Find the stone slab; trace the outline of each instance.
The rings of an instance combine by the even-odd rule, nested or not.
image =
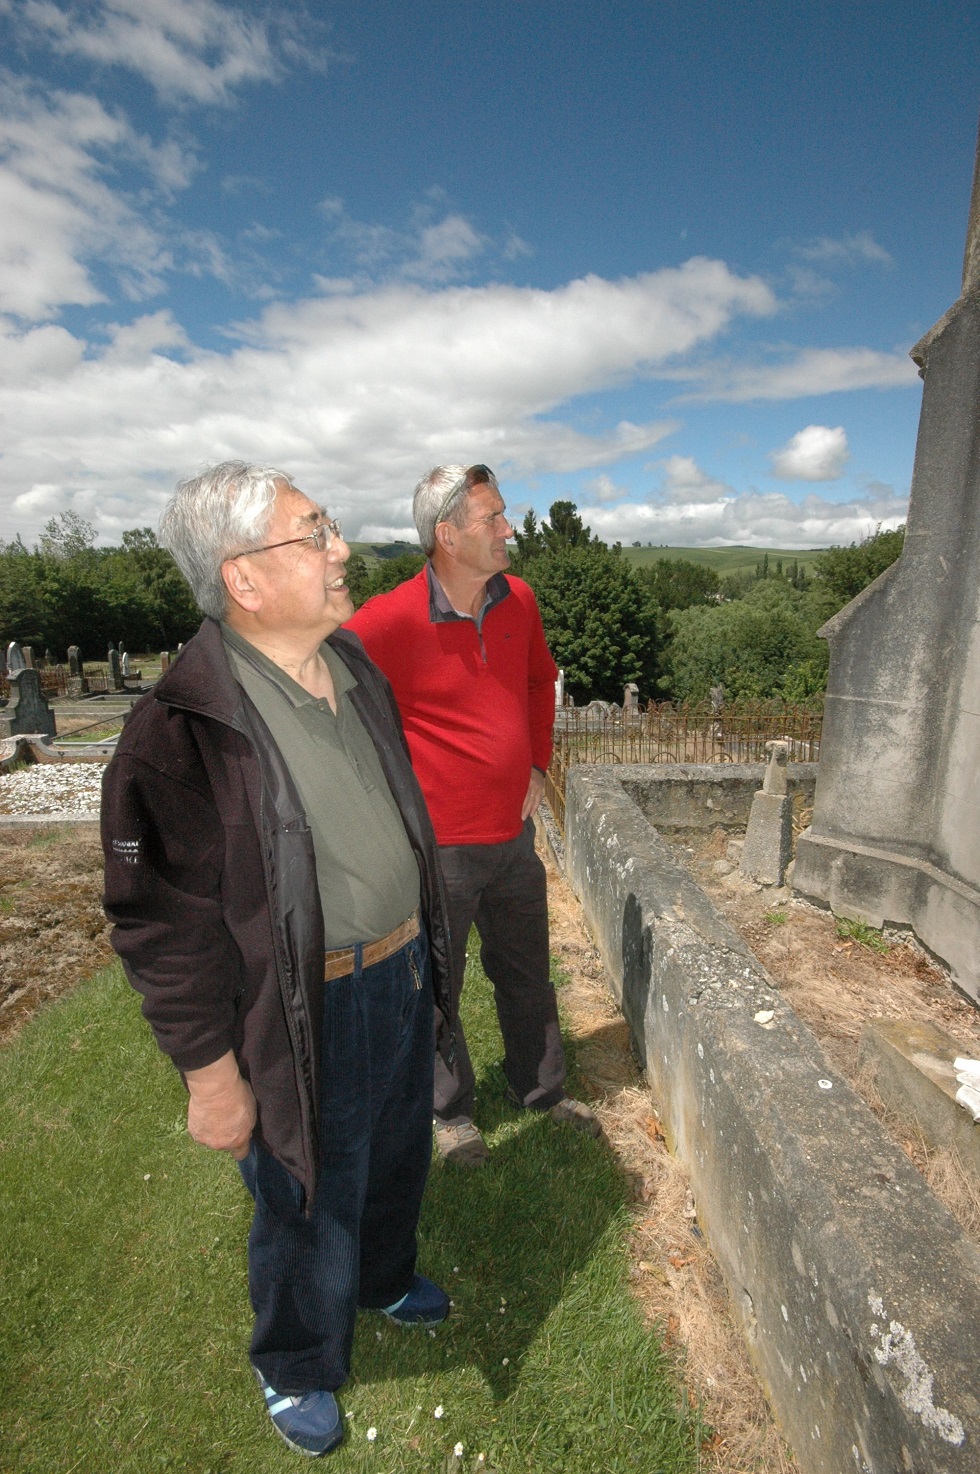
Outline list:
[[[955,1149],[965,1165],[980,1177],[980,1124],[954,1099],[958,1088],[953,1062],[958,1056],[974,1057],[971,1052],[943,1030],[926,1021],[879,1019],[866,1023],[861,1033],[860,1056],[873,1067],[877,1089],[888,1108],[913,1117],[929,1144],[940,1149]]]
[[[980,1319],[980,1254],[843,1078],[829,1065],[812,1034],[782,999],[764,970],[683,869],[627,791],[622,769],[581,766],[569,771],[566,793],[567,870],[634,1038],[672,1144],[690,1172],[699,1212],[774,1412],[805,1474],[975,1474],[980,1467],[980,1369],[974,1347]]]
[[[781,885],[792,854],[792,799],[788,796],[760,790],[754,795],[740,861],[741,874],[767,885]]]
[[[765,763],[743,764],[646,764],[622,765],[622,784],[652,824],[666,828],[710,829],[718,826],[740,831],[747,825],[754,794],[762,788],[767,767]],[[812,801],[817,779],[817,763],[795,763],[786,766],[788,794]]]

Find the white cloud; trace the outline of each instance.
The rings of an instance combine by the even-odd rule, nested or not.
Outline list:
[[[93,98],[56,92],[44,96],[27,85],[0,75],[0,311],[35,320],[51,316],[65,304],[88,306],[106,299],[93,271],[96,264],[115,272],[127,296],[136,299],[155,293],[173,262],[169,247],[153,224],[148,198],[131,203],[101,177],[109,164],[135,162],[158,197],[186,184],[195,168],[191,156],[172,145],[159,149]]]
[[[731,487],[712,501],[692,500],[684,504],[660,500],[626,502],[614,507],[580,507],[580,512],[587,525],[604,540],[687,546],[745,545],[799,550],[862,540],[880,525],[889,530],[906,520],[907,498],[896,495],[891,488],[877,487],[845,503],[835,503],[811,494],[799,504],[780,494],[736,493]]]
[[[733,488],[711,477],[698,465],[693,457],[674,455],[664,463],[665,474],[662,494],[670,502],[681,505],[694,505],[713,504],[730,495],[735,495]]]
[[[780,479],[819,482],[839,479],[850,456],[846,433],[843,427],[832,428],[819,425],[809,425],[792,436],[784,446],[770,454],[774,475]]]
[[[889,252],[875,241],[870,232],[865,230],[852,235],[838,238],[822,237],[797,244],[793,248],[796,254],[804,260],[824,264],[841,264],[850,265],[864,263],[892,266],[895,262]]]
[[[9,428],[4,446],[5,488],[11,502],[40,485],[62,488],[63,501],[94,521],[105,534],[154,521],[175,478],[208,461],[237,455],[281,465],[343,517],[354,535],[363,526],[411,526],[391,511],[426,467],[443,460],[486,460],[505,476],[601,469],[654,446],[677,426],[672,420],[621,424],[589,433],[564,421],[561,408],[573,397],[625,384],[722,333],[738,316],[772,311],[773,297],[758,279],[737,277],[721,263],[696,259],[682,267],[611,282],[592,276],[550,291],[497,285],[435,289],[403,283],[357,293],[335,286],[331,295],[268,307],[260,318],[241,326],[239,345],[222,354],[188,346],[177,323],[164,311],[115,330],[109,348],[97,348],[55,328],[18,333],[0,320],[0,416]],[[30,503],[17,503],[18,516],[0,522],[0,535],[37,530]]]
[[[600,504],[623,500],[627,494],[626,488],[617,486],[606,473],[584,484],[586,492]]]
[[[872,388],[881,389],[911,386],[918,381],[918,371],[906,353],[881,351],[867,348],[821,348],[800,350],[782,361],[769,364],[747,364],[715,363],[701,366],[696,373],[680,370],[671,375],[675,378],[699,379],[701,386],[678,396],[677,402],[746,402],[752,400],[780,400]]]
[[[315,47],[298,44],[287,15],[279,14],[275,30],[269,21],[246,15],[245,11],[210,0],[104,0],[93,8],[44,0],[25,0],[19,20],[61,54],[83,57],[102,65],[123,67],[145,78],[163,98],[213,105],[229,103],[235,89],[250,83],[279,81],[285,75],[286,63],[302,59],[309,65],[322,65],[324,57]]]

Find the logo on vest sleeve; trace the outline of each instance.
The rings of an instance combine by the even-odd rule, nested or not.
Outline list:
[[[114,838],[111,842],[112,851],[114,856],[120,863],[134,865],[139,864],[141,841],[137,839],[122,839]]]

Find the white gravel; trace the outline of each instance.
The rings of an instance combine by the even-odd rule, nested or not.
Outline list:
[[[37,764],[11,774],[0,774],[0,813],[19,815],[36,814],[59,814],[88,817],[98,814],[100,808],[101,782],[106,764],[98,761],[60,764]]]

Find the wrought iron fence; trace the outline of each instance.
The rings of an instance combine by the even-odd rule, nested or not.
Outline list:
[[[70,668],[64,665],[50,665],[42,661],[37,663],[35,667],[40,678],[42,693],[49,698],[66,696],[69,690]],[[107,666],[94,665],[85,663],[84,671],[88,692],[107,693],[109,689],[109,675]],[[0,674],[0,699],[10,699],[10,683],[6,674]]]
[[[818,761],[823,712],[822,700],[797,705],[774,701],[738,702],[715,707],[710,703],[650,703],[646,708],[624,709],[596,702],[585,708],[561,708],[556,714],[553,755],[545,783],[545,796],[560,828],[564,832],[565,786],[568,769],[575,764],[704,763],[763,762],[766,742],[778,739],[789,741],[791,761]]]

